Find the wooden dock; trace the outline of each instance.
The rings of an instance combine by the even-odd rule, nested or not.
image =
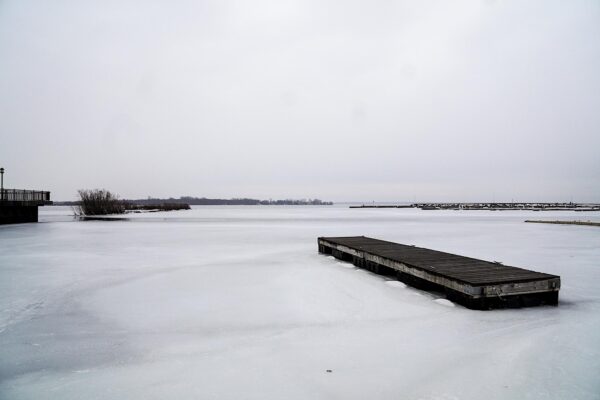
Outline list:
[[[495,308],[513,308],[542,305],[557,305],[561,282],[559,276],[543,273],[438,251],[360,236],[358,237],[318,237],[318,247],[320,253],[332,255],[341,260],[352,262],[357,266],[384,275],[394,275],[400,280],[412,286],[422,289],[444,292],[448,299],[471,309],[485,310]]]

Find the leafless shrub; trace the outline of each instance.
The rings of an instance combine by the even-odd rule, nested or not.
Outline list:
[[[123,214],[125,211],[125,206],[123,202],[119,200],[118,195],[114,194],[107,190],[103,189],[81,189],[78,192],[80,198],[79,205],[75,207],[75,214],[81,216],[105,215],[112,214]]]

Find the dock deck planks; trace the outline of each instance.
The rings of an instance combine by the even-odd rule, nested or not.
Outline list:
[[[320,253],[333,254],[337,258],[352,262],[356,265],[379,273],[390,274],[395,273],[400,280],[417,287],[444,291],[449,299],[474,309],[507,308],[547,304],[558,305],[558,294],[560,287],[560,277],[558,276],[458,255],[361,236],[357,237],[322,237],[318,239]]]

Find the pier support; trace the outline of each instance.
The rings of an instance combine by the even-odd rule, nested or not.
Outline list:
[[[27,223],[38,222],[38,206],[53,204],[50,198],[50,192],[46,191],[25,190],[17,189],[8,189],[0,188],[0,225],[7,224]]]

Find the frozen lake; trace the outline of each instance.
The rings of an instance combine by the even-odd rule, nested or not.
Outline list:
[[[425,211],[410,209],[349,209],[345,207],[228,206],[195,208],[190,211],[130,215],[130,221],[73,221],[68,207],[42,207],[38,224],[0,226],[0,400],[9,399],[443,399],[600,399],[600,228],[583,226],[526,224],[525,219],[575,219],[600,221],[600,213],[489,211]],[[524,267],[561,276],[560,306],[513,310],[473,311],[457,306],[432,293],[423,292],[317,253],[316,237],[363,235]]]

